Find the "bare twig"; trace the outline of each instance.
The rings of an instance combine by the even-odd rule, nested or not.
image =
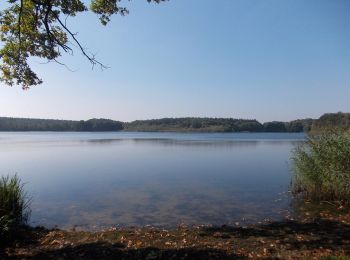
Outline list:
[[[68,27],[67,24],[68,14],[64,19],[64,21],[60,20],[59,13],[57,13],[53,10],[54,6],[52,3],[52,0],[31,0],[36,6],[36,11],[34,25],[35,27],[38,23],[39,19],[42,23],[46,32],[49,46],[52,52],[56,43],[59,47],[57,52],[59,53],[60,48],[67,53],[73,54],[73,49],[67,45],[67,42],[62,42],[56,35],[51,26],[52,20],[52,16],[56,20],[64,31],[69,35],[73,42],[68,42],[80,50],[84,56],[88,59],[92,65],[93,69],[95,65],[99,65],[102,70],[108,68],[107,66],[103,64],[95,58],[95,54],[89,54],[85,48],[81,44],[77,38],[77,33],[73,33]],[[66,66],[66,65],[62,63],[55,60],[55,55],[50,58],[59,64]],[[24,0],[21,0],[22,4]]]
[[[86,53],[86,51],[82,46],[75,36],[76,36],[76,33],[72,33],[67,27],[60,19],[56,14],[54,14],[57,20],[60,24],[71,37],[78,46],[82,53],[90,62],[93,66],[93,68],[96,64],[100,66],[101,69],[105,69],[108,68],[108,67],[97,60],[95,59],[94,55],[90,56],[90,55]]]

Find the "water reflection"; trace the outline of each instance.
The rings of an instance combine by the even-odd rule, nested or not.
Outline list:
[[[221,147],[226,146],[224,147],[236,146],[243,147],[252,146],[256,146],[260,144],[268,143],[270,145],[274,145],[289,144],[296,145],[304,140],[294,140],[296,141],[288,140],[268,140],[270,141],[262,140],[182,140],[159,138],[148,139],[146,138],[138,138],[136,139],[99,139],[81,140],[82,143],[95,144],[101,145],[102,144],[112,144],[124,142],[132,142],[137,145],[150,144],[154,145],[173,146],[179,145],[182,146],[204,146],[217,147]]]
[[[0,173],[17,173],[27,183],[26,187],[33,196],[32,210],[32,223],[51,227],[57,225],[63,229],[76,225],[89,229],[109,226],[117,224],[125,226],[137,225],[174,226],[182,222],[190,224],[217,224],[241,222],[256,222],[267,218],[278,219],[283,217],[281,213],[289,209],[289,197],[282,194],[288,189],[290,177],[288,162],[293,145],[303,140],[305,136],[298,134],[214,134],[124,133],[7,133],[0,135]]]
[[[186,140],[161,139],[143,139],[139,138],[139,139],[96,139],[86,140],[80,141],[84,143],[99,144],[97,145],[104,144],[110,144],[114,145],[115,143],[126,142],[132,142],[136,145],[142,145],[147,144],[167,146],[174,146],[178,145],[183,146],[209,146],[213,147],[218,146],[218,147],[227,146],[255,146],[264,141],[256,141],[252,140],[246,141],[242,140],[238,141],[225,140],[223,141],[210,141],[200,140],[196,141]],[[274,141],[277,142],[284,142],[282,141]]]

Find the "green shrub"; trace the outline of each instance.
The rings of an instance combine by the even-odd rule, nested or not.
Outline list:
[[[295,194],[301,194],[306,199],[316,201],[324,200],[329,201],[336,201],[350,205],[350,132],[327,132],[316,136],[310,136],[306,143],[296,148],[293,155],[292,159],[294,163],[294,178],[292,184],[292,189]]]
[[[27,223],[30,211],[29,210],[29,200],[25,193],[23,189],[23,185],[17,175],[11,177],[7,176],[0,179],[0,239],[2,243],[6,242],[14,237],[19,227]]]

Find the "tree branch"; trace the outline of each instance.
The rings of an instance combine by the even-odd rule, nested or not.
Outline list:
[[[77,34],[72,33],[60,19],[56,14],[54,14],[57,20],[60,24],[65,30],[71,36],[75,43],[76,43],[83,54],[90,62],[94,67],[97,63],[101,68],[102,69],[104,69],[109,68],[103,64],[95,59],[95,57],[93,56],[88,55],[85,50],[75,36]]]
[[[21,29],[22,21],[23,5],[23,0],[20,0],[20,8],[18,16],[18,37],[19,45],[18,60],[20,60],[21,54],[21,48],[22,44],[21,39]]]

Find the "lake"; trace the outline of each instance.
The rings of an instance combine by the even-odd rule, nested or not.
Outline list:
[[[139,226],[150,225],[158,227],[174,227],[181,223],[213,225],[260,222],[268,219],[273,220],[282,220],[289,210],[290,199],[287,193],[291,178],[290,163],[291,150],[299,143],[305,141],[305,135],[301,133],[149,133],[110,132],[103,133],[4,132],[0,134],[0,174],[4,175],[17,173],[25,183],[25,189],[32,198],[30,224],[48,227],[92,229],[106,228],[117,225],[122,226]]]

